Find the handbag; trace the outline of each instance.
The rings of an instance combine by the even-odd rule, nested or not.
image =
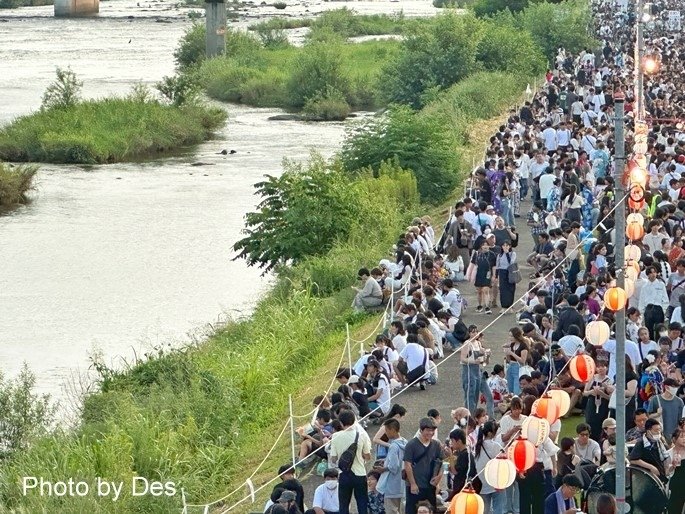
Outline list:
[[[468,268],[467,266],[465,277],[470,283],[474,284],[475,282],[477,267],[473,262],[470,262]]]
[[[521,282],[522,278],[521,274],[519,270],[518,263],[514,262],[508,266],[508,282],[511,284],[516,284]]]
[[[525,375],[529,376],[529,378],[534,370],[535,369],[531,366],[527,365],[521,365],[519,369],[519,378]]]

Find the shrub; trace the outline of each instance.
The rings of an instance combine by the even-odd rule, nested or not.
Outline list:
[[[48,395],[38,395],[34,393],[35,377],[24,364],[17,378],[13,380],[6,380],[0,371],[0,462],[10,459],[18,452],[25,451],[37,437],[46,433],[53,418],[55,410],[50,404]]]
[[[26,200],[26,193],[32,188],[33,180],[38,168],[35,166],[24,165],[16,166],[0,162],[0,206],[7,206],[19,203],[24,203]]]
[[[179,41],[179,45],[174,52],[174,58],[177,65],[183,69],[203,61],[206,57],[206,28],[204,23],[195,23],[187,29]]]
[[[405,24],[404,14],[394,15],[381,14],[369,15],[359,15],[350,9],[344,7],[340,9],[325,11],[311,23],[311,30],[308,37],[316,39],[319,32],[332,32],[345,39],[356,36],[370,35],[399,34],[403,31]]]
[[[342,60],[335,48],[322,44],[311,44],[304,47],[295,58],[291,66],[290,75],[286,87],[290,105],[299,108],[303,107],[309,99],[330,88],[347,95],[350,87],[348,78],[342,69]]]
[[[513,13],[521,11],[529,4],[529,0],[475,0],[472,6],[472,8],[477,17],[482,17],[489,16],[501,11],[508,9]]]
[[[283,29],[265,28],[257,28],[254,30],[262,44],[266,48],[279,48],[291,46],[286,33]]]
[[[343,120],[349,115],[350,109],[345,97],[341,92],[328,86],[324,92],[319,92],[307,100],[303,108],[303,112],[310,118],[319,120],[328,121],[336,120],[339,121]]]
[[[592,23],[592,18],[588,4],[579,0],[567,0],[558,4],[546,3],[533,3],[516,16],[516,25],[519,30],[525,30],[529,32],[548,60],[552,61],[559,47],[563,47],[572,54],[578,53],[581,49],[594,47],[596,43],[588,30]]]
[[[200,86],[195,74],[181,74],[170,77],[166,76],[154,86],[169,103],[177,107],[196,100],[200,91]]]
[[[286,8],[287,6],[288,5],[284,2],[275,2],[273,5],[274,8],[281,10]]]
[[[402,44],[399,55],[384,68],[380,80],[383,86],[381,91],[385,101],[392,103],[408,104],[415,108],[423,106],[422,97],[424,92],[434,87],[444,89],[464,78],[478,69],[479,65],[476,60],[476,49],[481,36],[481,23],[469,15],[458,15],[454,13],[448,13],[437,16],[430,24],[421,27],[406,38]]]
[[[483,38],[479,41],[477,49],[477,59],[487,71],[504,71],[531,77],[539,75],[545,71],[547,64],[545,57],[534,41],[530,33],[526,31],[521,31],[509,26],[501,26],[494,23],[487,23],[485,29]]]
[[[56,69],[56,81],[49,85],[43,95],[41,109],[54,109],[67,108],[76,104],[79,100],[83,82],[78,80],[74,72],[69,69],[64,70],[58,66]]]
[[[340,157],[347,172],[355,173],[364,168],[371,168],[376,175],[384,161],[395,160],[401,168],[411,170],[415,175],[420,196],[423,201],[436,203],[448,196],[456,185],[459,162],[453,142],[449,138],[444,126],[429,118],[420,117],[405,106],[391,108],[386,114],[362,122],[347,132]]]
[[[284,160],[284,173],[278,177],[267,175],[266,180],[255,184],[257,195],[262,198],[257,212],[248,213],[245,217],[245,237],[234,244],[234,250],[240,253],[234,258],[245,258],[249,266],[257,265],[267,272],[279,264],[290,262],[295,264],[307,256],[325,254],[338,239],[345,239],[351,227],[358,219],[358,211],[351,178],[336,167],[328,167],[321,156],[313,155],[310,162],[304,165]]]

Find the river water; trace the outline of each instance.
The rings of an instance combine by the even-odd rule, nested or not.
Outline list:
[[[345,129],[342,123],[316,124],[266,121],[280,111],[228,105],[229,121],[213,140],[175,156],[150,162],[87,167],[41,165],[31,203],[0,215],[0,371],[13,377],[25,361],[37,376],[37,389],[63,400],[74,377],[87,371],[91,351],[101,352],[109,364],[120,365],[156,345],[184,343],[227,316],[248,312],[269,283],[259,272],[231,259],[231,246],[240,236],[244,215],[258,203],[252,185],[266,173],[278,174],[283,157],[305,160],[312,148],[329,156],[340,146]],[[169,2],[102,1],[98,18],[54,19],[51,6],[0,11],[0,126],[39,107],[43,89],[54,79],[55,66],[70,67],[84,83],[84,97],[124,94],[137,82],[153,83],[175,71],[172,53],[189,22],[186,13]],[[409,15],[433,14],[434,10],[427,1],[288,4],[289,15],[309,15],[346,4],[361,12],[394,12],[401,8]],[[243,10],[241,24],[282,13],[270,7],[253,6]],[[221,149],[236,150],[234,155],[220,155]]]

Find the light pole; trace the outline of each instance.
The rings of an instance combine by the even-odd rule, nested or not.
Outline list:
[[[615,196],[617,203],[615,214],[615,261],[617,272],[617,287],[625,289],[625,275],[624,271],[625,263],[626,225],[624,171],[625,167],[624,104],[624,98],[622,94],[615,98],[614,126],[615,130],[614,174],[615,186]],[[616,313],[615,333],[616,347],[615,357],[616,361],[616,422],[617,426],[616,439],[616,484],[615,496],[619,514],[626,512],[625,505],[625,428],[626,424],[624,391],[625,385],[625,340],[626,332],[625,309],[619,309]]]
[[[634,86],[635,90],[635,107],[634,111],[636,120],[644,120],[645,115],[644,102],[644,71],[642,65],[642,61],[644,54],[644,42],[642,16],[643,16],[644,6],[643,0],[636,0],[635,27],[636,25],[636,38],[634,50],[635,70]]]

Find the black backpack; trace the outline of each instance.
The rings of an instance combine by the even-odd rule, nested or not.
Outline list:
[[[352,468],[354,462],[356,458],[358,444],[359,432],[357,432],[354,440],[351,444],[340,456],[338,460],[338,468],[343,472],[350,472]]]

